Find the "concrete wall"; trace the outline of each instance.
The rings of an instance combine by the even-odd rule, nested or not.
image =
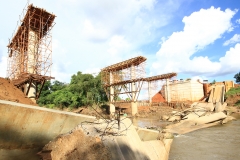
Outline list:
[[[186,82],[182,82],[170,83],[169,86],[169,91],[168,91],[170,95],[171,99],[170,100],[171,102],[182,101],[197,101],[203,97],[204,95],[203,88],[203,84],[200,83],[196,81],[184,81]],[[166,100],[166,95],[164,94],[166,89],[166,86],[163,86],[164,90],[161,92],[165,95],[164,96]]]
[[[70,131],[79,124],[84,121],[94,121],[95,117],[78,114],[68,112],[58,111],[50,109],[39,107],[21,104],[7,101],[0,100],[0,148],[5,149],[13,149],[20,148],[24,149],[33,148],[38,148],[43,146],[51,140],[60,134],[66,133]]]

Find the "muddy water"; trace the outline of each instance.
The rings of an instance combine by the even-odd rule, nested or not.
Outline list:
[[[238,119],[236,121],[232,121],[226,124],[203,129],[188,133],[184,135],[180,135],[175,137],[171,147],[169,159],[172,160],[240,160],[240,114],[237,115],[233,115]],[[146,119],[136,119],[132,123],[141,127],[150,126],[163,126],[164,124],[157,119],[153,119],[153,120],[145,118]]]

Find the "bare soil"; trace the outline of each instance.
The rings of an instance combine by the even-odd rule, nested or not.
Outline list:
[[[3,78],[0,77],[0,100],[12,101],[15,102],[31,105],[38,105],[35,103],[27,97],[25,96],[23,92],[13,85],[10,80]]]
[[[233,106],[238,102],[240,101],[240,93],[238,93],[238,94],[230,96],[226,99],[226,104],[227,102],[228,106]]]
[[[104,146],[100,138],[98,137],[93,137],[86,135],[85,134],[81,129],[77,129],[68,134],[59,136],[52,141],[45,145],[41,152],[37,153],[42,157],[43,160],[75,160],[79,159],[90,160],[110,160],[110,154],[108,148]]]
[[[139,112],[137,116],[139,117],[146,118],[144,117],[158,116],[160,118],[165,115],[168,116],[172,115],[172,112],[176,111],[179,112],[185,110],[185,109],[190,107],[190,104],[188,103],[181,104],[177,104],[167,105],[167,103],[163,103],[163,105],[159,106],[152,106],[147,109],[141,110]]]

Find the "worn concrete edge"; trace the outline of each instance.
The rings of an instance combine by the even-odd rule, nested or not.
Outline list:
[[[91,116],[80,114],[69,112],[56,110],[47,108],[45,108],[37,106],[30,105],[19,103],[9,101],[1,100],[0,101],[1,104],[5,104],[9,105],[22,107],[32,109],[44,111],[48,111],[49,112],[62,114],[76,116],[82,117],[95,119],[97,117]]]

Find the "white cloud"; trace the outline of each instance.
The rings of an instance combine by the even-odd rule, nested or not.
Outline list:
[[[7,65],[7,49],[6,45],[3,40],[0,40],[0,77],[6,77]]]
[[[236,44],[234,43],[240,42],[240,34],[235,34],[232,38],[226,41],[225,41],[223,45],[226,46],[232,44]]]
[[[103,28],[105,27],[100,28],[94,27],[91,21],[89,20],[85,20],[84,22],[83,35],[85,35],[87,39],[91,40],[96,41],[106,40],[109,36],[109,34],[107,30],[105,29]]]
[[[225,33],[231,31],[232,28],[231,19],[236,12],[229,9],[222,11],[218,8],[212,7],[208,9],[202,9],[198,12],[194,12],[189,16],[184,17],[182,21],[185,25],[183,31],[175,32],[164,42],[162,44],[160,50],[156,54],[158,60],[152,66],[154,71],[159,74],[173,71],[183,73],[195,75],[200,75],[204,74],[207,75],[216,74],[220,74],[222,65],[222,63],[218,62],[213,62],[206,56],[193,57],[195,53],[203,49],[210,44],[214,43],[214,41],[220,38]],[[222,18],[216,18],[220,16]]]
[[[94,69],[102,68],[117,62],[141,55],[142,53],[147,55],[147,59],[151,56],[142,49],[142,46],[154,45],[155,41],[159,35],[165,34],[161,29],[161,27],[165,26],[172,20],[182,3],[188,0],[182,0],[181,2],[177,0],[165,1],[167,0],[123,0],[119,1],[103,0],[99,3],[94,0],[80,0],[82,1],[72,0],[68,1],[64,0],[59,1],[55,0],[50,1],[46,0],[32,0],[33,5],[43,8],[57,16],[55,20],[56,24],[53,29],[53,61],[52,76],[54,76],[60,80],[69,81],[71,75],[77,72],[77,71],[90,72]],[[0,13],[8,13],[8,17],[0,17],[4,30],[0,31],[0,35],[6,40],[10,37],[18,19],[18,16],[21,12],[25,3],[19,1],[17,4],[14,0],[10,0],[0,6]],[[14,2],[15,6],[11,6]],[[8,9],[13,7],[13,10]]]
[[[240,24],[240,19],[237,19],[236,22],[238,24]]]
[[[115,56],[119,55],[121,52],[125,51],[130,48],[129,44],[125,39],[123,36],[113,36],[110,41],[109,43],[109,47],[108,52],[110,55]]]
[[[221,69],[219,71],[222,75],[225,74],[238,72],[240,69],[239,61],[240,59],[240,43],[237,43],[235,46],[230,48],[231,49],[227,51],[225,56],[221,58],[220,59]]]
[[[0,77],[6,77],[7,63],[7,57],[6,56],[2,56],[1,58],[0,56]]]

